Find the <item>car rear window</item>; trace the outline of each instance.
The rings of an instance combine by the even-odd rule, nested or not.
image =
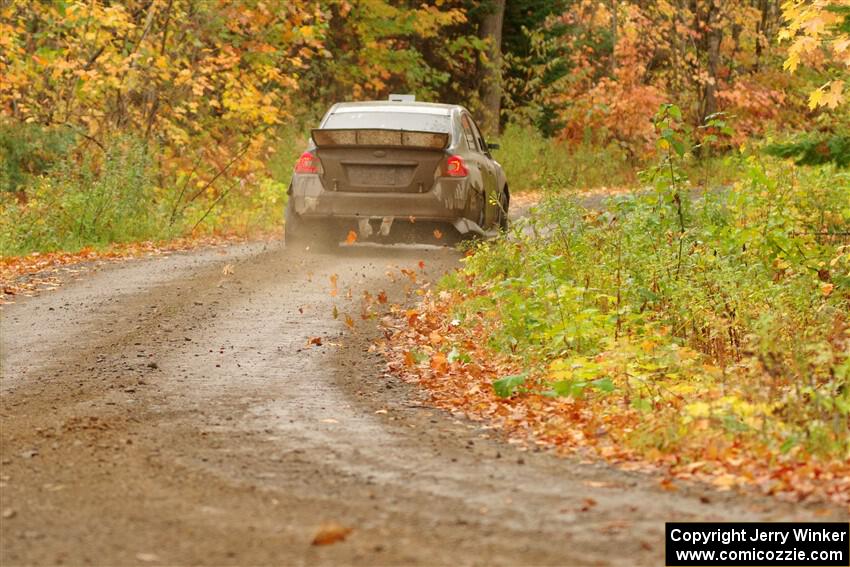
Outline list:
[[[425,113],[419,112],[381,111],[355,111],[347,110],[343,112],[336,112],[330,115],[322,127],[326,129],[347,129],[364,128],[389,129],[443,133],[450,133],[450,118],[448,114]]]

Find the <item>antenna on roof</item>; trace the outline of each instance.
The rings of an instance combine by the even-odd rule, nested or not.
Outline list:
[[[388,100],[391,102],[415,102],[415,95],[411,94],[390,94]]]

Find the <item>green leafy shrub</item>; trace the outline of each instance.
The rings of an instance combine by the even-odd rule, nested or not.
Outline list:
[[[794,158],[797,165],[819,165],[833,163],[842,168],[850,167],[850,135],[844,134],[835,134],[824,136],[807,134],[807,135],[787,142],[770,144],[765,147],[765,152],[769,155],[784,158]]]
[[[46,127],[36,124],[20,124],[3,121],[0,124],[0,192],[12,191],[13,192],[22,191],[32,178],[45,174],[56,162],[60,160],[73,148],[77,141],[77,137],[71,129],[63,127]]]
[[[850,241],[845,234],[850,222],[850,174],[830,166],[800,169],[779,162],[763,163],[757,156],[742,157],[738,163],[740,181],[730,188],[695,194],[677,164],[687,152],[670,142],[668,158],[644,176],[653,188],[609,200],[605,211],[587,210],[575,198],[552,196],[535,209],[529,219],[518,222],[508,237],[479,245],[467,259],[462,273],[443,282],[444,289],[472,288],[451,316],[473,327],[475,320],[487,320],[489,348],[517,359],[531,372],[524,385],[536,384],[540,393],[573,397],[614,395],[625,403],[615,411],[638,416],[624,437],[631,446],[663,451],[693,444],[696,452],[707,435],[721,434],[737,447],[760,443],[776,454],[800,448],[812,455],[850,457]],[[693,433],[697,422],[708,431],[701,437]],[[504,396],[516,393],[499,383]]]

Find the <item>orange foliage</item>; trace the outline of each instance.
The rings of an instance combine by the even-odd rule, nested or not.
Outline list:
[[[594,130],[597,137],[608,138],[593,140],[600,142],[613,140],[623,147],[634,157],[645,157],[654,151],[654,129],[652,119],[660,104],[666,101],[668,97],[663,88],[648,82],[647,66],[655,48],[646,35],[638,32],[650,23],[634,6],[628,10],[629,19],[615,48],[615,66],[612,77],[604,77],[582,92],[570,92],[562,100],[570,102],[560,114],[565,126],[561,133],[561,138],[576,142],[585,139],[587,129]],[[575,58],[575,62],[587,72],[599,66],[599,61],[592,62],[590,57]],[[577,87],[582,88],[587,85],[579,83]]]

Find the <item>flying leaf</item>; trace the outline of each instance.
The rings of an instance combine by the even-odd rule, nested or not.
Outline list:
[[[416,274],[413,270],[409,270],[403,268],[399,270],[406,276],[414,283],[416,282]]]

